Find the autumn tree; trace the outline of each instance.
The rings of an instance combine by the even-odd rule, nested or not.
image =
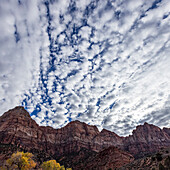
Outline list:
[[[14,170],[12,169],[21,170],[28,170],[35,167],[36,165],[36,163],[32,160],[33,154],[31,153],[18,152],[13,154],[12,154],[11,158],[10,158],[7,160],[5,165],[4,168],[5,169]]]
[[[59,163],[58,164],[55,160],[51,160],[49,161],[43,162],[43,164],[41,166],[43,170],[51,170],[49,169],[54,170],[60,170],[61,167]]]
[[[42,170],[65,170],[64,166],[60,166],[60,164],[55,161],[57,160],[48,160],[50,161],[43,162],[43,164],[41,166]],[[67,168],[66,170],[73,170],[71,168]]]

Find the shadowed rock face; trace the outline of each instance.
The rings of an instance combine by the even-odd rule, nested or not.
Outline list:
[[[170,168],[170,148],[165,148],[167,149],[162,149],[157,152],[158,153],[153,154],[150,156],[144,157],[136,160],[130,163],[125,165],[120,168],[117,168],[117,170],[137,170],[135,169],[140,170],[169,170]]]
[[[29,151],[37,149],[38,150],[42,150],[49,154],[54,156],[59,159],[64,156],[73,153],[77,153],[83,148],[90,151],[97,152],[102,150],[111,146],[115,146],[129,152],[134,156],[141,156],[145,153],[155,152],[162,147],[170,146],[170,128],[164,128],[163,130],[156,126],[149,124],[145,123],[144,125],[137,126],[136,130],[133,131],[133,134],[127,137],[121,137],[113,132],[103,129],[100,133],[96,126],[88,125],[79,121],[75,121],[68,123],[65,127],[58,129],[54,129],[51,127],[46,127],[40,126],[32,119],[27,111],[23,107],[17,106],[19,107],[14,108],[3,114],[0,118],[0,139],[1,143],[6,144],[12,144],[25,149]]]
[[[75,168],[78,170],[78,169],[89,170],[93,169],[98,170],[108,170],[109,168],[113,169],[117,168],[122,167],[122,166],[132,162],[134,159],[132,155],[115,147],[111,146],[99,152],[94,155],[91,156],[87,159],[83,163],[76,166]]]

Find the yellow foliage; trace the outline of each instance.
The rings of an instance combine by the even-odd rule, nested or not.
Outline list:
[[[43,162],[43,164],[41,166],[42,170],[65,170],[65,167],[64,166],[60,166],[60,164],[55,161],[57,160],[48,160],[50,161]],[[73,170],[71,168],[67,168],[66,170]]]
[[[33,154],[27,152],[27,153],[22,152],[19,152],[12,154],[11,158],[9,158],[6,162],[5,166],[7,169],[14,170],[12,169],[21,170],[28,170],[35,167],[36,165],[36,163],[31,159],[33,155]]]
[[[41,166],[43,170],[62,170],[60,164],[55,161],[57,160],[51,160],[49,161],[43,162],[43,164]]]
[[[35,168],[36,164],[32,159],[33,155],[32,153],[17,152],[17,153],[12,154],[11,158],[9,158],[6,162],[3,167],[0,167],[0,170],[29,170],[33,168]],[[60,164],[55,161],[57,160],[48,160],[50,161],[43,162],[43,164],[41,166],[42,170],[68,170],[72,170],[71,168],[67,168],[65,169],[65,167],[64,166],[60,166]]]
[[[63,166],[61,166],[60,170],[65,170],[65,167]]]

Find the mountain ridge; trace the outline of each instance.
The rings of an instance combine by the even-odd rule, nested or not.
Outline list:
[[[57,129],[50,126],[42,126],[37,124],[39,123],[35,123],[40,127],[47,127],[51,128],[55,130],[65,128],[63,127],[70,126],[72,124],[76,123],[83,124],[93,127],[95,127],[99,133],[104,132],[102,131],[107,131],[109,134],[109,132],[113,133],[117,136],[121,137],[122,138],[126,138],[133,135],[134,131],[136,131],[138,128],[146,126],[152,126],[157,127],[162,130],[169,134],[170,137],[170,132],[169,130],[170,128],[166,127],[161,128],[153,124],[150,124],[146,122],[145,121],[143,125],[138,125],[135,127],[137,128],[132,130],[132,134],[126,135],[128,136],[123,136],[119,135],[112,131],[104,128],[100,131],[99,130],[97,126],[95,125],[91,125],[87,124],[84,122],[82,122],[78,120],[74,120],[72,121],[67,123],[65,126],[58,128]],[[31,116],[27,110],[22,106],[16,106],[15,108],[11,109],[10,109],[4,113],[4,114],[0,116],[0,118],[3,116],[7,115],[5,114],[13,113],[14,110],[17,110],[16,114],[17,113],[18,113],[22,115],[23,115],[23,113],[26,115],[24,116],[30,117],[33,121],[37,122],[35,120],[31,118]],[[21,111],[22,109],[23,112],[18,112],[19,109]]]
[[[157,151],[161,148],[170,146],[170,128],[165,128],[161,129],[154,125],[146,123],[142,125],[137,126],[135,130],[133,130],[132,135],[125,137],[120,137],[115,133],[105,129],[101,131],[98,130],[97,126],[87,124],[78,120],[70,122],[65,126],[61,128],[57,129],[47,126],[39,126],[31,117],[27,111],[23,107],[19,106],[4,113],[0,118],[0,138],[1,144],[9,145],[15,145],[21,149],[25,149],[27,151],[31,151],[36,150],[45,152],[49,155],[57,160],[63,160],[63,164],[69,167],[76,167],[82,155],[87,156],[89,152],[100,153],[104,148],[104,150],[110,147],[116,147],[122,150],[131,154],[136,158],[141,157],[149,153],[153,153]],[[70,160],[69,155],[74,153],[76,156],[76,160]],[[75,164],[74,161],[78,161]]]

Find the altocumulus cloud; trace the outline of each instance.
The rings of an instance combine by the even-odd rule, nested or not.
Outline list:
[[[99,129],[104,128],[114,131],[120,135],[126,135],[130,133],[135,126],[146,121],[149,123],[153,123],[161,127],[170,125],[170,75],[169,71],[170,65],[170,0],[152,0],[148,1],[138,0],[109,0],[105,1],[99,0],[65,0],[61,1],[53,0],[46,1],[38,0],[0,0],[0,20],[1,24],[0,31],[0,96],[1,114],[7,110],[18,105],[23,105],[30,113],[32,117],[41,125],[48,125],[57,128],[63,126],[72,120],[77,120],[83,121],[89,124],[97,125]]]

